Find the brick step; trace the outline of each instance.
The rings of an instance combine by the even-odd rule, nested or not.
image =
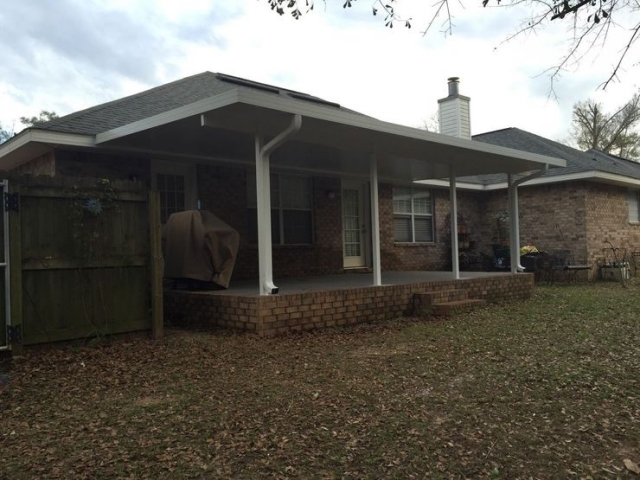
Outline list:
[[[464,300],[468,298],[468,293],[466,290],[456,289],[451,289],[447,290],[443,290],[430,292],[418,293],[414,293],[414,315],[421,316],[428,316],[433,314],[433,306],[436,304]]]
[[[458,313],[469,312],[477,307],[485,305],[487,301],[480,299],[464,299],[460,300],[457,300],[445,302],[440,302],[432,305],[432,314],[438,316],[451,316]]]
[[[458,289],[450,289],[448,290],[444,290],[414,294],[414,296],[419,296],[422,303],[433,305],[433,304],[438,303],[451,301],[462,300],[468,298],[468,293],[466,290]]]

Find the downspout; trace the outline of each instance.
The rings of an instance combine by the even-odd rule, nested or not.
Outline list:
[[[450,224],[452,267],[453,280],[460,280],[459,255],[458,235],[457,212],[457,196],[455,167],[451,164],[450,169],[450,175],[449,179],[450,183]]]
[[[283,131],[279,134],[266,145],[261,149],[260,154],[263,159],[269,160],[269,157],[272,152],[286,141],[289,137],[298,132],[301,128],[302,122],[302,118],[300,114],[295,114],[292,119],[291,124]]]
[[[520,249],[519,212],[518,205],[518,186],[526,182],[541,176],[548,172],[549,168],[549,164],[545,164],[544,168],[530,175],[518,179],[514,181],[511,173],[508,177],[509,215],[511,220],[510,239],[511,251],[510,249],[511,267],[511,273],[523,272],[526,269],[520,265],[520,257],[519,253]]]
[[[278,293],[278,288],[273,282],[272,248],[271,229],[271,204],[270,181],[270,154],[300,130],[302,123],[302,118],[300,114],[295,114],[289,126],[263,147],[261,135],[256,134],[256,178],[257,200],[258,234],[260,290],[260,295],[270,295]]]

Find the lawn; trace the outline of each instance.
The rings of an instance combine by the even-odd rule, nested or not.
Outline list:
[[[539,287],[530,302],[485,308],[453,319],[430,321],[409,319],[267,340],[248,335],[174,331],[158,346],[145,339],[110,342],[94,346],[31,350],[13,362],[9,383],[0,396],[0,478],[330,478],[639,478],[627,469],[640,461],[640,286],[600,285]]]

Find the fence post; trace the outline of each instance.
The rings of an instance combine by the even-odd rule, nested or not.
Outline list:
[[[11,326],[16,328],[15,331],[19,333],[18,338],[12,341],[11,346],[13,354],[21,354],[23,350],[23,340],[24,336],[23,325],[23,305],[22,282],[22,238],[20,212],[18,202],[18,210],[9,212],[9,255],[10,285]],[[20,187],[10,182],[9,185],[9,193],[20,196]]]
[[[162,338],[164,321],[163,310],[163,272],[162,257],[161,234],[160,201],[158,192],[151,191],[149,194],[149,213],[150,235],[150,267],[151,283],[152,305],[152,338],[155,340]]]

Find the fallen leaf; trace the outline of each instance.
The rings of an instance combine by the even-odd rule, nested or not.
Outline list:
[[[630,471],[640,475],[640,466],[636,463],[629,459],[624,459],[623,464],[624,462],[625,467]]]

